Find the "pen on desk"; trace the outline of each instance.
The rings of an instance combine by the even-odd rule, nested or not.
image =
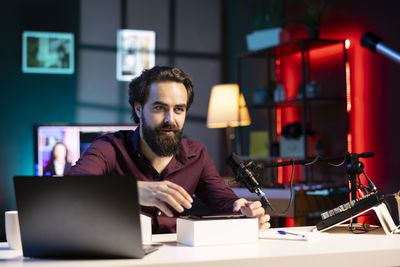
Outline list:
[[[277,232],[282,235],[291,235],[300,236],[304,238],[305,238],[305,235],[303,234],[301,234],[293,232],[289,232],[282,230],[278,230]]]

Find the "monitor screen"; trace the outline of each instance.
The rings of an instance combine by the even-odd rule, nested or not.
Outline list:
[[[90,146],[94,139],[106,133],[115,132],[122,130],[132,130],[136,129],[136,125],[71,125],[50,124],[46,125],[34,125],[34,134],[35,138],[34,145],[35,175],[41,176],[44,175],[54,175],[54,173],[49,170],[49,164],[52,158],[52,154],[60,153],[64,153],[66,161],[69,165],[74,165],[79,158],[88,147]]]

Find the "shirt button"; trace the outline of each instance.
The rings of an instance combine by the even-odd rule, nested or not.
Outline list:
[[[161,216],[162,212],[161,214],[161,211],[158,211],[157,215],[160,216]]]

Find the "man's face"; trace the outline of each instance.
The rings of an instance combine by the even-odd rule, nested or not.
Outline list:
[[[162,157],[175,155],[179,151],[181,138],[186,115],[187,103],[187,92],[185,86],[181,83],[171,82],[161,82],[153,83],[150,87],[148,100],[142,108],[139,103],[134,106],[140,120],[140,134],[155,154]]]

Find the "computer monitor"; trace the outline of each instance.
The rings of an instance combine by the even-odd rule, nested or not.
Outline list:
[[[55,145],[60,143],[64,144],[67,149],[67,161],[73,165],[96,138],[106,133],[115,132],[122,130],[132,130],[136,129],[137,125],[80,125],[58,124],[36,124],[34,127],[34,173],[39,176],[50,174],[44,172],[51,159],[52,152]]]

